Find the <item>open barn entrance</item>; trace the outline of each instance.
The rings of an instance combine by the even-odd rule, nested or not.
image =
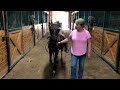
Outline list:
[[[68,28],[68,17],[69,13],[64,11],[53,11],[52,14],[52,20],[53,22],[60,21],[62,24],[62,29],[67,30]]]

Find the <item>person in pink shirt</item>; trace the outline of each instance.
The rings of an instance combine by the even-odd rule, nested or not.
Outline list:
[[[85,20],[81,18],[78,19],[74,22],[76,23],[75,30],[73,30],[67,38],[59,42],[58,43],[58,44],[62,44],[67,42],[70,41],[71,41],[71,79],[76,79],[77,75],[78,77],[78,79],[82,79],[84,68],[84,63],[86,58],[86,54],[89,59],[91,56],[91,39],[90,41],[91,36],[89,32],[89,31],[84,28],[85,24]],[[77,63],[79,59],[79,63],[78,76],[76,73],[77,67]]]

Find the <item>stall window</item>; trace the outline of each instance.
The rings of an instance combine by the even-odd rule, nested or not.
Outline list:
[[[38,18],[39,12],[37,11],[35,11],[35,19],[34,23],[37,24],[38,24]]]
[[[103,27],[104,21],[104,11],[91,11],[91,16],[95,17],[94,18],[94,19],[96,26],[101,27]]]
[[[42,11],[39,11],[39,23],[42,23]]]
[[[84,11],[79,11],[79,18],[84,18]]]
[[[7,11],[8,25],[8,29],[18,28],[21,27],[21,11]]]
[[[45,23],[47,23],[47,19],[48,17],[47,13],[45,13]]]
[[[27,26],[28,24],[28,15],[29,15],[28,11],[22,11],[22,26]]]
[[[85,17],[84,15],[85,19],[84,17],[85,21],[86,26],[88,23],[88,16],[90,16],[90,11],[85,11],[85,15],[84,13]]]
[[[33,15],[34,17],[34,11],[22,11],[22,26],[26,26],[31,25],[31,16]]]
[[[106,11],[105,14],[105,28],[116,29],[118,29],[119,31],[120,27],[120,11]]]

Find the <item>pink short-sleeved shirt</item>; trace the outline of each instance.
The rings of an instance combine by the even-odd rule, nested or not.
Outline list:
[[[74,30],[70,33],[69,37],[72,42],[71,49],[71,53],[74,55],[81,56],[79,55],[84,55],[87,51],[87,41],[90,37],[91,39],[91,36],[89,32],[85,29],[81,32],[76,31],[78,30]]]

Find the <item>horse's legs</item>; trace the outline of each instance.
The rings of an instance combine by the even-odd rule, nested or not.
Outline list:
[[[58,51],[56,51],[55,54],[54,61],[56,65],[58,62]]]
[[[52,52],[49,52],[49,60],[52,66]]]
[[[61,49],[61,50],[61,66],[63,63],[62,55],[63,49]]]
[[[58,62],[58,51],[56,51],[54,57],[54,61],[53,70],[57,71],[56,70],[56,69]]]

